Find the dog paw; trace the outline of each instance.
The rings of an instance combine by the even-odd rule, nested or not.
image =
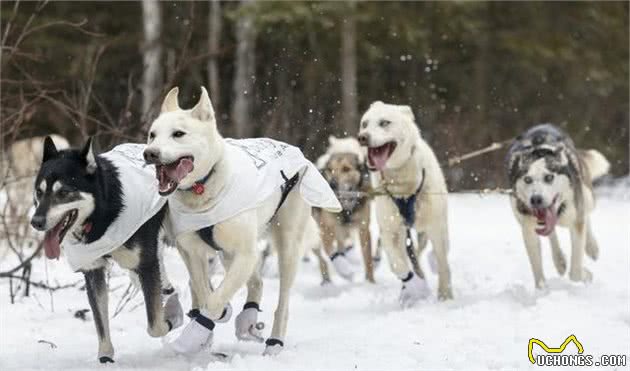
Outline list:
[[[546,290],[547,288],[547,284],[545,279],[543,278],[536,280],[535,285],[536,289],[539,290]]]
[[[444,289],[438,289],[438,300],[440,301],[444,301],[451,300],[453,299],[453,295],[451,287]]]
[[[99,356],[99,361],[101,364],[110,363],[114,363],[114,361],[111,357],[107,356],[101,356],[100,358]]]
[[[230,303],[227,303],[227,304],[224,308],[219,318],[215,320],[215,322],[220,323],[225,323],[229,321],[231,317],[233,312],[232,307]]]
[[[400,293],[399,302],[403,308],[407,308],[413,306],[417,302],[422,299],[426,299],[430,294],[428,286],[425,280],[421,279],[416,275],[414,273],[408,281],[404,282]]]
[[[582,270],[571,270],[569,274],[570,281],[571,280],[575,282],[579,282],[590,283],[592,280],[592,274],[588,269],[584,268],[580,269]]]
[[[264,328],[264,324],[257,321],[258,314],[258,310],[257,306],[244,309],[235,319],[235,332],[236,336],[239,340],[246,341],[263,342],[262,331]]]
[[[553,254],[553,262],[556,269],[559,275],[562,276],[566,273],[567,265],[566,259],[563,253],[562,252],[558,252]]]
[[[183,324],[183,310],[180,302],[178,298],[178,294],[176,293],[168,297],[164,307],[165,318],[170,324],[170,331],[179,327]]]
[[[345,279],[351,281],[353,277],[355,272],[351,263],[343,253],[337,253],[332,255],[330,259],[338,274]]]
[[[274,356],[278,354],[283,350],[284,346],[283,342],[282,341],[277,339],[270,338],[266,341],[266,345],[267,344],[263,353],[264,356]]]

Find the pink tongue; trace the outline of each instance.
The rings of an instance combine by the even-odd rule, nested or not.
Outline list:
[[[185,158],[180,160],[175,168],[168,167],[166,170],[169,178],[177,182],[179,182],[190,173],[193,169],[193,162],[189,159]]]
[[[536,229],[536,231],[539,235],[546,236],[552,233],[554,229],[557,222],[557,217],[550,207],[543,210],[538,217],[539,221],[541,219],[540,216],[542,216],[544,221],[544,225]]]
[[[62,228],[63,223],[60,223],[52,229],[46,232],[45,237],[43,242],[44,246],[45,254],[48,259],[57,259],[60,255],[60,237],[59,235]]]
[[[382,146],[374,148],[368,148],[368,158],[370,165],[379,171],[383,170],[387,161],[389,157],[389,149],[387,145]]]

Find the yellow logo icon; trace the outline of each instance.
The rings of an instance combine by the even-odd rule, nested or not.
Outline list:
[[[534,338],[530,338],[528,345],[528,356],[531,363],[534,364],[536,363],[533,354],[533,345],[538,344],[545,352],[550,353],[560,353],[564,351],[569,343],[572,342],[576,345],[579,354],[581,354],[585,351],[582,345],[577,339],[575,335],[570,335],[559,347],[555,348],[551,348],[547,346],[544,342],[538,339]]]

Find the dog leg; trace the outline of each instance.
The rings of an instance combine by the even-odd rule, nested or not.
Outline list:
[[[421,299],[426,298],[429,294],[429,290],[426,281],[418,276],[410,269],[409,262],[404,244],[404,240],[406,237],[402,231],[396,233],[389,230],[381,232],[382,245],[390,264],[391,271],[401,280],[402,284],[401,292],[399,298],[400,306],[407,307],[411,306]]]
[[[147,316],[148,324],[147,332],[152,337],[162,337],[172,329],[176,325],[180,325],[181,321],[173,323],[165,319],[164,310],[162,306],[161,285],[159,270],[152,264],[148,263],[138,268],[137,272],[141,288],[143,292]]]
[[[570,229],[571,242],[572,246],[571,265],[569,273],[569,277],[572,281],[583,282],[590,282],[592,279],[592,273],[583,266],[583,260],[587,236],[587,227],[586,223],[575,223]]]
[[[300,250],[291,242],[301,240],[294,237],[300,230],[286,225],[282,228],[290,228],[293,230],[279,230],[280,228],[274,228],[274,240],[277,247],[279,261],[280,283],[278,304],[275,311],[272,332],[270,337],[266,341],[265,355],[274,355],[280,352],[284,345],[283,341],[285,338],[288,319],[289,303],[289,294],[296,274],[299,261],[299,257],[297,253]]]
[[[332,228],[328,225],[324,223],[320,223],[320,234],[323,248],[325,253],[329,258],[335,253],[334,249],[335,233],[334,228]],[[320,264],[320,271],[322,275],[322,285],[331,282],[330,272],[323,256],[319,258]],[[318,257],[321,255],[321,251],[317,253]]]
[[[259,270],[255,270],[247,283],[247,299],[242,311],[237,316],[235,320],[235,335],[239,340],[250,341],[263,342],[264,340],[261,333],[265,323],[258,322],[258,314],[260,310],[259,304],[262,296],[263,284]]]
[[[552,251],[553,262],[556,269],[560,276],[565,274],[567,265],[565,257],[561,249],[556,232],[554,231],[549,235],[549,239]]]
[[[449,249],[448,231],[445,222],[435,230],[427,233],[428,236],[431,241],[437,264],[438,278],[438,299],[443,301],[453,298],[451,283],[451,275],[447,257]]]
[[[522,225],[522,233],[533,274],[534,275],[535,285],[536,289],[543,289],[546,285],[542,265],[542,261],[540,245],[540,241],[534,230],[535,226],[531,224]]]
[[[321,246],[317,248],[313,248],[313,252],[316,256],[317,257],[321,275],[322,276],[322,280],[321,285],[325,285],[331,283],[329,268],[325,258],[323,255]]]
[[[599,250],[597,242],[595,239],[590,221],[591,220],[587,220],[586,227],[587,238],[586,245],[586,254],[593,260],[597,260],[599,255]]]
[[[359,235],[365,269],[365,278],[368,282],[375,283],[374,276],[374,265],[372,252],[371,241],[371,236],[369,230],[369,223],[365,223],[367,224],[362,224],[359,228]]]
[[[114,351],[110,336],[108,309],[108,285],[106,279],[106,267],[100,268],[84,272],[84,275],[89,303],[92,311],[95,325],[99,341],[98,350],[98,358],[101,363],[113,363]]]

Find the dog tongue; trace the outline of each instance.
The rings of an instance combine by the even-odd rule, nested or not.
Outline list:
[[[60,255],[60,233],[64,223],[60,223],[52,229],[46,232],[43,243],[46,257],[49,259],[57,259]]]
[[[184,158],[179,161],[176,166],[170,166],[166,168],[167,173],[169,178],[179,183],[189,173],[193,170],[193,163],[189,158]]]
[[[540,226],[535,230],[539,235],[546,236],[552,233],[554,229],[557,222],[557,217],[555,213],[552,209],[553,205],[547,208],[535,210],[534,213],[539,222],[541,221],[545,224]]]
[[[374,168],[379,171],[383,170],[387,161],[389,157],[389,145],[382,145],[384,146],[368,148],[368,160],[370,165]]]

